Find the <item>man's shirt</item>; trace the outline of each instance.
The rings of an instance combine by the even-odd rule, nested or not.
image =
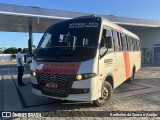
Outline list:
[[[18,67],[21,66],[21,65],[18,60],[18,58],[20,58],[22,65],[23,66],[24,66],[23,57],[22,59],[22,55],[19,51],[16,56],[17,61],[17,65]]]

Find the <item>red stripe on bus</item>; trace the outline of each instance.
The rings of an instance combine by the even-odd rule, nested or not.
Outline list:
[[[40,73],[51,74],[77,74],[78,70],[80,66],[80,62],[71,62],[73,63],[67,62],[58,62],[54,63],[46,62],[37,62],[36,72]]]
[[[122,53],[124,54],[124,61],[125,67],[126,79],[127,79],[131,76],[130,63],[129,53],[127,52]]]

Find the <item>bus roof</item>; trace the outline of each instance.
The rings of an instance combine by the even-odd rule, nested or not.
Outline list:
[[[73,21],[79,19],[101,19],[103,24],[104,22],[106,25],[107,26],[116,30],[122,33],[124,33],[129,36],[138,40],[139,40],[139,37],[133,33],[116,24],[112,22],[107,19],[100,16],[93,15],[90,15],[86,16],[82,16],[71,19],[65,20],[68,21]],[[66,21],[62,21],[57,23],[55,24],[57,24],[65,22]],[[49,27],[51,27],[55,25],[54,23],[52,26]]]
[[[90,18],[99,18],[103,21],[101,22],[105,22],[107,25],[107,26],[117,30],[120,32],[124,33],[138,40],[139,40],[139,37],[133,33],[129,31],[114,23],[105,18],[99,16],[93,15],[89,15],[87,16],[83,16],[75,18],[73,19],[83,19],[87,18],[85,19]]]
[[[124,33],[138,40],[139,40],[139,37],[133,33],[116,24],[112,22],[105,18],[101,17],[103,23],[103,20],[107,25],[107,26],[117,30],[120,32]]]

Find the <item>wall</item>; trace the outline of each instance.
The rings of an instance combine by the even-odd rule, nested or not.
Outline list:
[[[0,62],[12,61],[10,59],[11,54],[0,54]]]
[[[150,63],[154,63],[154,48],[155,46],[153,45],[158,44],[160,44],[160,28],[153,28],[152,30],[142,31],[144,32],[135,33],[140,37],[141,43],[141,48],[147,48],[146,51],[151,51],[151,56],[149,62]],[[143,54],[144,56],[143,49],[142,52],[142,62],[144,62],[144,58]],[[147,56],[145,59],[146,63],[147,61]]]
[[[12,60],[10,60],[10,57],[12,54],[0,54],[0,62],[7,62]],[[25,56],[22,54],[22,56]],[[24,57],[23,57],[24,58]]]

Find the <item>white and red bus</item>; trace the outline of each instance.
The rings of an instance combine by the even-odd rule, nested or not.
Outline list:
[[[33,93],[43,96],[54,98],[67,100],[82,101],[92,101],[99,106],[102,106],[106,104],[112,96],[113,90],[127,80],[130,81],[134,79],[135,72],[139,70],[141,66],[141,59],[140,42],[139,37],[123,28],[101,17],[91,16],[85,16],[77,18],[68,20],[55,24],[48,29],[43,36],[38,46],[32,61],[31,70],[31,75],[32,89]]]

